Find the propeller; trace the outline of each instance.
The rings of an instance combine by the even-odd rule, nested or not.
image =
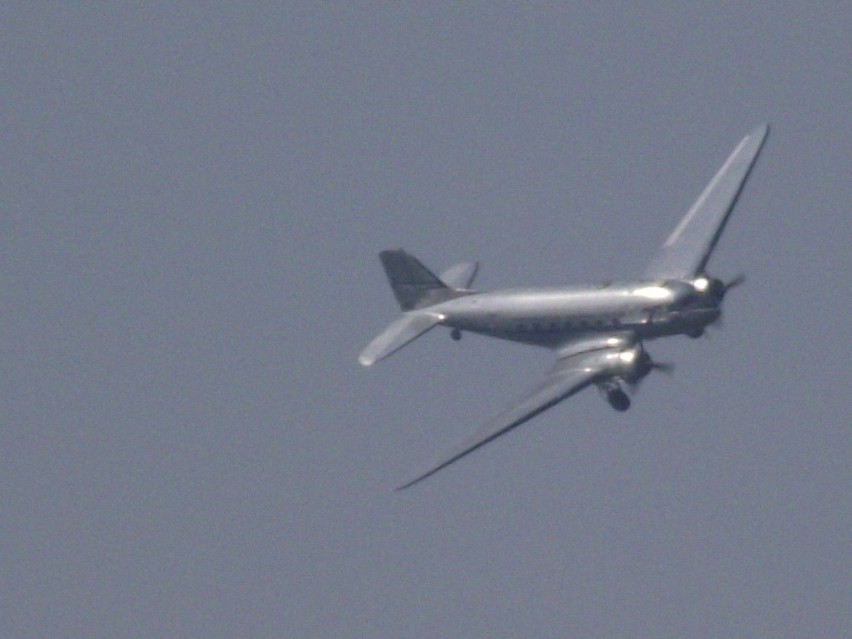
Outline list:
[[[710,294],[720,302],[723,300],[728,291],[741,285],[746,281],[746,276],[742,272],[726,283],[718,279],[710,279]]]
[[[746,276],[744,273],[740,273],[729,281],[724,287],[724,291],[726,294],[728,290],[735,288],[743,284],[746,280]]]
[[[673,375],[675,368],[675,364],[671,362],[655,362],[651,361],[651,370],[656,370],[664,374],[669,375]]]
[[[746,276],[744,273],[740,273],[726,283],[722,282],[719,280],[715,280],[718,284],[718,289],[716,293],[719,302],[722,301],[729,290],[739,287],[746,282]],[[721,314],[713,323],[714,327],[720,329],[724,329],[724,324]],[[709,337],[709,333],[704,334]]]
[[[647,372],[642,376],[632,380],[627,381],[627,385],[633,393],[638,391],[641,381],[652,371],[658,371],[664,374],[669,375],[673,374],[675,368],[675,364],[670,362],[657,362],[651,359],[650,356],[646,356],[647,358],[644,365],[647,366]]]

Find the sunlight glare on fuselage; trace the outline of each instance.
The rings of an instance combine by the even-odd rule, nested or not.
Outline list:
[[[636,289],[632,291],[633,294],[655,300],[660,300],[674,297],[672,291],[662,286],[649,286]]]
[[[708,288],[709,284],[709,280],[704,277],[700,277],[693,281],[693,285],[696,290],[700,292],[704,292]]]

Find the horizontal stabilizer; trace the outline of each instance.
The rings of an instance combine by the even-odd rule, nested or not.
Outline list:
[[[407,313],[392,323],[366,347],[359,357],[359,362],[364,366],[369,366],[389,356],[438,324],[443,320],[443,316],[437,313],[417,312],[415,313]]]
[[[477,273],[479,265],[478,262],[465,262],[450,267],[441,274],[440,279],[449,287],[455,289],[468,289],[471,285]]]

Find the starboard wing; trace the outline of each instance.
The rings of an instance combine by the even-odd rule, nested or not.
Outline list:
[[[765,124],[755,129],[741,141],[672,233],[646,270],[644,275],[648,279],[689,279],[703,272],[731,212],[756,160],[768,134],[769,126]]]
[[[600,365],[601,359],[599,355],[603,349],[597,345],[600,340],[596,340],[594,349],[583,352],[576,352],[560,359],[545,379],[532,389],[512,406],[478,429],[474,433],[444,456],[442,460],[397,489],[401,490],[409,487],[423,480],[472,452],[531,419],[593,383],[605,371]]]

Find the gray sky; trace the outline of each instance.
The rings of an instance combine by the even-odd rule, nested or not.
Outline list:
[[[2,425],[0,435],[0,637],[839,637],[852,635],[849,348],[852,53],[849,3],[773,3],[765,8],[673,3],[657,6],[596,2],[527,8],[423,3],[279,9],[265,4],[214,11],[191,4],[4,3],[0,9],[2,273]],[[370,371],[357,365],[356,354],[398,311],[375,254],[402,245],[437,270],[465,258],[482,260],[479,287],[586,282],[637,275],[740,138],[762,120],[773,123],[772,135],[710,267],[721,278],[745,271],[749,282],[727,298],[725,327],[707,339],[653,342],[649,352],[678,366],[674,377],[649,377],[629,414],[616,414],[592,392],[585,392],[404,494],[391,489],[532,385],[551,365],[549,352],[470,336],[457,344],[433,332]]]

